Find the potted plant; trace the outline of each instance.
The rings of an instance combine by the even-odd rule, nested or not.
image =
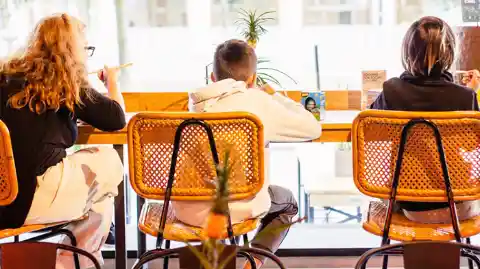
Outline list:
[[[270,15],[275,13],[275,11],[268,11],[261,13],[257,12],[257,10],[250,10],[240,9],[238,12],[239,18],[235,22],[235,23],[240,31],[240,33],[248,44],[255,49],[260,39],[260,37],[268,32],[264,25],[270,21],[276,20]],[[266,84],[272,83],[282,87],[281,82],[273,75],[269,73],[272,71],[278,73],[290,79],[296,84],[297,82],[290,76],[284,72],[274,68],[262,66],[271,62],[269,59],[259,57],[257,61],[257,85],[261,87]]]
[[[268,32],[264,25],[266,22],[276,20],[269,15],[275,13],[275,11],[270,11],[259,13],[255,10],[250,10],[240,9],[238,12],[239,17],[235,22],[241,34],[245,40],[255,50],[261,36]],[[264,65],[272,62],[265,58],[259,57],[257,61],[257,80],[256,82],[257,86],[261,87],[267,84],[274,84],[280,87],[282,87],[280,80],[274,75],[271,73],[277,73],[289,79],[297,84],[296,80],[294,79],[286,73],[278,69],[266,66]],[[205,68],[205,77],[206,83],[208,85],[210,76],[209,67],[213,63],[209,63]]]
[[[236,26],[241,29],[241,34],[249,45],[255,49],[260,37],[261,36],[268,32],[264,26],[265,22],[276,20],[268,15],[275,13],[274,11],[269,11],[257,14],[257,10],[250,10],[248,11],[244,9],[240,9],[238,12],[239,18],[235,22]]]

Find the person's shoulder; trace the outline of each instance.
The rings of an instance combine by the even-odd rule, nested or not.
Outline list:
[[[447,85],[453,89],[457,92],[459,93],[463,93],[467,95],[474,94],[475,94],[475,91],[472,89],[466,86],[461,85],[453,82],[447,82]]]
[[[243,92],[244,95],[254,98],[260,98],[260,100],[273,100],[273,99],[272,95],[269,94],[262,90],[255,88],[251,88],[244,91]]]
[[[216,104],[223,108],[227,103],[229,108],[238,111],[244,111],[249,112],[254,114],[263,112],[267,107],[271,107],[275,102],[272,96],[258,89],[245,89],[247,90],[240,91],[225,97]]]
[[[383,87],[384,92],[385,90],[389,91],[390,90],[395,89],[399,86],[401,86],[406,83],[406,82],[398,77],[394,77],[389,79],[385,81],[384,80]]]

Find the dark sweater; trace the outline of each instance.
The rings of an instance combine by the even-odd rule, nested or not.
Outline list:
[[[410,111],[479,111],[476,93],[471,89],[454,83],[452,75],[446,71],[441,75],[426,77],[416,77],[406,72],[398,78],[393,78],[385,82],[383,86],[383,91],[377,98],[375,102],[371,105],[370,109],[387,110]],[[407,202],[399,202],[400,208],[411,211],[424,211],[448,207],[448,203],[429,203]]]
[[[23,225],[30,209],[37,184],[36,177],[43,174],[48,168],[57,164],[66,156],[66,149],[74,144],[78,135],[77,118],[103,131],[115,131],[124,128],[126,124],[125,115],[119,104],[92,89],[85,89],[91,98],[81,97],[83,106],[76,106],[73,114],[64,106],[57,111],[49,110],[39,115],[30,111],[27,107],[20,109],[11,108],[7,103],[9,97],[23,89],[26,82],[23,77],[2,77],[0,83],[0,118],[7,126],[10,132],[18,180],[19,192],[14,202],[10,205],[0,209],[0,229],[19,227]]]

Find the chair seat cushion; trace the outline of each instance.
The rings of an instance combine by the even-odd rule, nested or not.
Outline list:
[[[455,240],[453,228],[451,224],[425,224],[414,222],[406,218],[402,212],[393,212],[389,236],[390,239],[398,241],[446,241]],[[371,201],[366,215],[366,219],[363,224],[363,228],[367,231],[371,233],[379,236],[383,235],[385,219],[387,211],[387,207],[382,201]],[[462,238],[470,237],[480,233],[480,215],[471,219],[466,220],[459,223],[460,231]]]
[[[189,241],[204,241],[207,237],[203,228],[188,225],[181,222],[176,218],[173,209],[169,206],[167,220],[163,235],[166,240],[178,241],[182,242]],[[163,204],[159,203],[150,202],[144,204],[139,222],[139,229],[145,233],[157,237]],[[258,225],[259,219],[249,219],[240,223],[232,225],[234,236],[237,236],[245,234],[255,229]],[[223,239],[227,239],[228,238],[226,229],[225,227]]]

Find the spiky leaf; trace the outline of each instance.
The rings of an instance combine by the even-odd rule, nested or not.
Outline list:
[[[267,31],[265,27],[264,28],[264,23],[274,20],[270,15],[276,12],[274,11],[268,11],[258,14],[257,15],[257,10],[250,10],[240,9],[238,12],[239,18],[234,22],[240,30],[241,34],[250,45],[254,46],[258,43],[260,36],[264,35]]]

